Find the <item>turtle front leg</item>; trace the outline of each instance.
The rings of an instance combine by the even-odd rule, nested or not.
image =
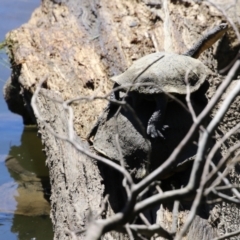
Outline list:
[[[156,102],[156,108],[154,112],[150,118],[148,122],[147,130],[147,134],[151,136],[152,138],[156,138],[159,137],[165,139],[165,138],[162,132],[163,131],[169,127],[165,125],[162,125],[163,120],[167,104],[167,96],[164,94],[159,94],[154,97]]]

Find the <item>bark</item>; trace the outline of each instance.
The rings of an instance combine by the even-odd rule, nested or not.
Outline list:
[[[31,114],[30,102],[31,97],[41,79],[47,76],[47,80],[43,85],[44,89],[40,92],[37,105],[41,114],[54,131],[65,136],[68,129],[67,123],[68,115],[62,105],[48,98],[64,100],[72,98],[95,95],[103,96],[109,92],[112,86],[108,77],[121,73],[135,60],[147,54],[157,51],[169,51],[180,53],[187,51],[200,37],[204,31],[226,19],[224,15],[205,2],[199,3],[184,1],[137,1],[117,0],[113,2],[104,0],[98,1],[85,1],[43,0],[41,5],[33,14],[28,23],[8,34],[7,40],[13,72],[10,85],[14,86],[14,92],[11,96],[11,88],[5,87],[5,97],[10,103],[17,89],[24,109],[22,114],[25,122],[31,122],[32,114],[26,116],[25,109],[30,109]],[[70,143],[56,138],[48,131],[43,123],[36,118],[47,157],[47,164],[49,168],[52,189],[51,206],[51,217],[54,225],[55,239],[72,239],[71,231],[77,232],[87,227],[90,218],[99,218],[103,217],[100,206],[103,200],[105,188],[97,163],[76,150]],[[239,207],[232,204],[213,205],[213,214],[208,213],[199,217],[190,229],[187,238],[193,239],[193,233],[197,231],[198,239],[210,239],[218,234],[237,229],[240,221],[239,216],[232,213],[239,212]],[[87,101],[83,100],[79,103],[70,104],[74,110],[74,126],[77,136],[76,141],[80,142],[89,150],[89,146],[85,139],[87,135],[105,105],[106,101],[101,100]],[[200,59],[210,68],[215,71],[228,65],[238,49],[237,40],[231,28],[225,37],[202,55]],[[239,122],[239,100],[235,101],[218,130],[219,137],[225,134],[231,126]],[[168,209],[163,206],[158,221],[169,229],[171,224],[171,214]],[[105,234],[104,239],[128,239],[124,234],[117,233]],[[239,170],[235,167],[230,176],[230,180],[238,185]],[[207,97],[211,98],[220,82],[211,82]],[[239,135],[227,142],[229,147],[239,142]],[[179,229],[188,212],[185,208],[181,213],[182,219],[179,220]],[[116,192],[110,192],[113,197],[112,203],[121,200]],[[108,206],[106,216],[113,214],[113,204]],[[116,183],[110,179],[113,186],[107,191],[112,191]],[[227,12],[230,17],[235,21],[233,14]],[[225,217],[229,217],[232,221],[227,221]],[[208,230],[201,234],[203,228]],[[209,225],[208,218],[212,219]]]

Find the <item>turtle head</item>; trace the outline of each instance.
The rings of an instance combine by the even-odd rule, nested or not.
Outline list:
[[[218,40],[224,35],[228,28],[228,24],[226,23],[222,23],[207,32],[190,50],[183,54],[194,58],[198,58],[202,52],[209,48]]]

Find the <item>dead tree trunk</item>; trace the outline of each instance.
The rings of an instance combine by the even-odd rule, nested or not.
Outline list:
[[[232,14],[225,16],[208,2],[198,3],[187,1],[137,1],[117,0],[113,2],[104,0],[94,1],[87,1],[43,0],[41,5],[33,14],[29,22],[20,28],[9,33],[7,37],[8,48],[13,71],[11,79],[5,89],[5,97],[11,110],[11,105],[15,105],[11,86],[17,89],[22,103],[31,112],[30,101],[38,83],[45,78],[43,89],[39,94],[37,101],[37,106],[42,117],[56,133],[65,136],[69,130],[67,123],[69,116],[61,104],[55,101],[95,95],[103,96],[109,92],[112,86],[108,77],[121,73],[136,59],[153,52],[160,51],[168,51],[178,53],[182,53],[189,49],[201,35],[203,31],[210,28],[228,17],[234,21]],[[97,163],[78,151],[69,142],[59,139],[51,133],[41,121],[36,118],[47,157],[47,164],[49,168],[52,188],[51,207],[51,217],[54,225],[55,239],[72,239],[72,232],[79,232],[86,228],[91,218],[103,218],[114,214],[110,204],[105,213],[101,211],[105,188]],[[230,229],[237,230],[240,220],[238,207],[232,204],[224,203],[215,205],[212,216],[210,225],[207,220],[200,217],[196,219],[188,234],[188,239],[212,239],[216,234],[225,233]],[[75,140],[82,143],[85,149],[89,150],[89,146],[84,139],[107,102],[102,100],[87,101],[84,97],[80,102],[71,104],[74,111],[74,128],[76,132]],[[215,71],[227,66],[240,46],[230,29],[228,35],[219,43],[199,57],[208,67]],[[230,126],[239,122],[239,108],[236,102],[232,106],[222,125],[218,129],[219,135],[224,135]],[[163,206],[159,212],[158,221],[170,230],[172,213]],[[104,239],[129,239],[126,235],[117,232],[105,235]],[[232,172],[230,177],[235,184],[239,184],[239,172],[237,167]],[[211,82],[208,93],[209,99],[219,83]],[[239,141],[239,137],[232,139],[228,143],[231,147]],[[113,201],[122,201],[115,191],[109,194],[115,196]],[[181,223],[189,212],[185,209],[182,213]],[[27,116],[24,109],[24,115],[27,123],[32,115]],[[231,218],[230,222],[226,221],[226,217]],[[203,229],[210,229],[204,233]],[[198,234],[193,237],[194,231]]]

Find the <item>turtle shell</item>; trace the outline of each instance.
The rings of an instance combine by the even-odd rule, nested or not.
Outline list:
[[[115,82],[124,88],[124,90],[130,89],[130,91],[136,91],[142,94],[158,94],[162,92],[183,94],[187,94],[186,82],[186,78],[190,88],[190,92],[193,92],[199,89],[199,88],[205,80],[209,78],[211,71],[200,61],[191,57],[172,53],[162,52],[157,52],[145,56],[141,58],[136,61],[123,73],[117,76],[112,77],[111,80]]]

